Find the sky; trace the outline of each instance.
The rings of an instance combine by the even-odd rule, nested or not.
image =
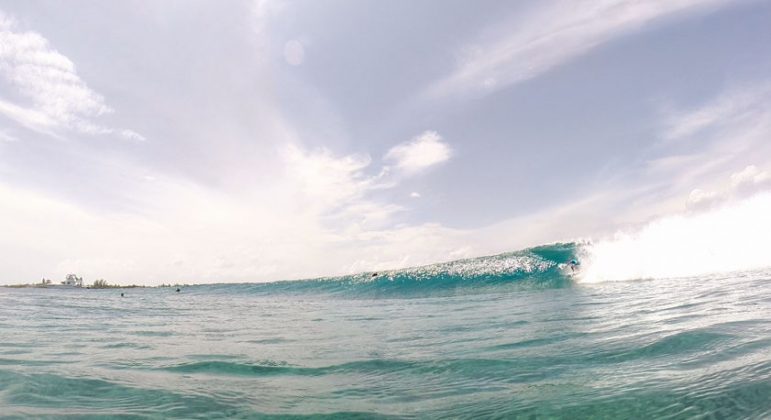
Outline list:
[[[36,282],[44,277],[60,281],[69,273],[120,284],[255,282],[336,275],[403,267],[504,252],[556,241],[596,239],[667,215],[699,213],[771,189],[771,2],[754,0],[422,1],[323,0],[16,1],[0,2],[0,284]]]

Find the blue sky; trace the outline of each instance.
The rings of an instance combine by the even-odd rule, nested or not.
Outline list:
[[[69,272],[120,283],[264,281],[387,269],[507,251],[548,242],[606,236],[665,215],[698,212],[770,187],[771,181],[771,2],[708,0],[633,1],[629,0],[508,2],[504,1],[122,1],[0,1],[0,283],[59,279]]]

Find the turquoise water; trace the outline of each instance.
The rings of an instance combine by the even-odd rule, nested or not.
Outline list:
[[[656,279],[586,284],[564,275],[557,264],[568,260],[575,252],[573,245],[557,245],[503,255],[392,272],[296,282],[194,286],[175,293],[173,289],[81,290],[0,288],[0,418],[107,418],[260,418],[265,417],[398,418],[771,418],[771,270],[675,279]]]

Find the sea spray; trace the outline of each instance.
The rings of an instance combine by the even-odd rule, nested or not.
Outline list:
[[[667,217],[653,221],[637,231],[619,232],[609,239],[597,241],[586,246],[583,250],[586,254],[581,281],[588,282],[693,276],[727,272],[758,269],[771,266],[771,193],[762,193],[747,199],[704,211]]]

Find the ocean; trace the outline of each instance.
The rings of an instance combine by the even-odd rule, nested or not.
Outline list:
[[[581,256],[582,244],[555,244],[499,255],[381,273],[262,284],[224,284],[169,288],[108,289],[0,288],[0,418],[455,418],[666,418],[771,419],[771,269],[757,269],[691,276],[590,282],[569,274],[561,264]]]

